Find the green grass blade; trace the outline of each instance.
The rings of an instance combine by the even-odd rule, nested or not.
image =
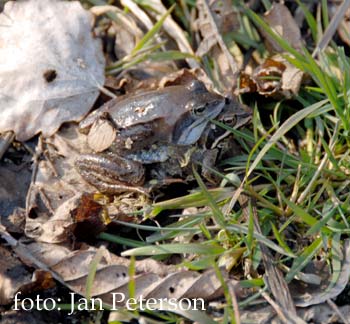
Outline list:
[[[132,247],[138,247],[146,245],[144,244],[146,243],[142,242],[126,238],[111,234],[107,233],[100,233],[98,236],[99,239],[102,239],[111,242],[115,243]]]
[[[173,254],[181,254],[185,253],[188,254],[211,255],[217,255],[222,253],[226,250],[223,247],[211,244],[182,244],[165,244],[159,245],[147,246],[136,248],[122,252],[121,256],[142,256],[149,255],[156,256],[154,255]]]
[[[89,266],[89,270],[88,275],[86,281],[85,296],[87,300],[89,300],[91,296],[92,289],[98,265],[101,261],[104,253],[104,247],[102,247],[98,249],[95,255],[91,261]]]
[[[199,207],[207,205],[207,197],[203,191],[199,191],[194,193],[184,196],[176,198],[153,204],[152,206],[152,210],[149,215],[149,217],[154,217],[164,210],[181,209],[192,207]],[[216,203],[228,199],[232,194],[232,188],[217,188],[215,189],[208,190],[209,194]]]
[[[270,223],[271,225],[272,230],[276,239],[279,244],[287,253],[292,254],[293,254],[293,252],[285,242],[282,237],[280,233],[276,227],[273,223]]]
[[[253,235],[256,240],[261,243],[265,245],[275,251],[283,255],[285,255],[291,257],[295,257],[295,255],[287,252],[282,248],[278,245],[267,238],[263,235],[254,231]],[[225,230],[231,231],[238,234],[245,234],[247,235],[249,231],[248,228],[242,225],[228,225]]]
[[[298,273],[300,271],[307,265],[316,254],[322,246],[323,241],[321,236],[320,238],[315,239],[311,245],[304,249],[304,250],[301,254],[301,255],[296,258],[293,263],[293,265],[288,273],[285,278],[288,284]]]
[[[164,51],[156,52],[149,54],[148,59],[158,62],[165,61],[181,60],[188,59],[193,59],[197,61],[201,60],[196,56],[190,53],[186,53],[174,50],[170,51],[171,50],[167,51]]]
[[[325,99],[301,110],[289,117],[274,134],[269,140],[259,153],[253,163],[250,167],[245,178],[249,177],[249,176],[260,162],[268,150],[284,135],[297,124],[302,120],[312,113],[316,111],[329,101]]]
[[[311,31],[312,36],[315,43],[317,43],[317,34],[318,36],[317,27],[317,23],[315,19],[306,6],[306,5],[299,0],[296,0],[296,1],[300,7],[304,14],[308,25]]]
[[[213,213],[213,216],[216,221],[218,225],[224,229],[226,225],[224,216],[222,212],[209,192],[204,183],[197,172],[193,166],[193,172],[197,182],[207,200],[207,202],[209,205]]]
[[[160,29],[162,26],[165,20],[170,14],[175,7],[177,5],[175,4],[171,6],[166,12],[157,22],[153,27],[152,29],[147,32],[144,36],[135,46],[131,53],[131,55],[136,55],[136,53],[144,47],[155,35]]]

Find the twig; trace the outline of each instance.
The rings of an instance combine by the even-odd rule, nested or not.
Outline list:
[[[336,12],[328,26],[322,37],[315,48],[314,53],[313,51],[312,57],[314,57],[318,55],[322,50],[324,50],[331,40],[338,27],[340,23],[343,19],[347,11],[347,10],[350,6],[350,0],[344,0],[343,2],[338,8]]]
[[[350,324],[350,321],[347,320],[341,312],[337,306],[332,300],[328,299],[327,302],[330,307],[334,310],[339,317],[344,323],[345,324]]]
[[[235,323],[237,324],[241,324],[239,308],[237,300],[237,297],[235,292],[232,286],[230,285],[228,285],[229,292],[232,299],[233,311],[234,309]]]
[[[14,132],[10,131],[8,132],[6,132],[0,135],[0,161],[5,153],[12,142],[14,140],[15,136]]]

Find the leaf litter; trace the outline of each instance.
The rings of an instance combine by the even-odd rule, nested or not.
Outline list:
[[[80,120],[88,113],[95,101],[104,82],[104,59],[100,42],[91,35],[91,24],[92,16],[82,8],[79,2],[71,2],[31,0],[24,2],[7,2],[3,11],[0,15],[0,41],[2,45],[0,51],[0,86],[1,90],[0,101],[1,109],[0,132],[11,131],[15,132],[17,140],[24,141],[29,139],[40,132],[45,136],[49,136],[56,132],[64,122]],[[63,11],[69,13],[64,15],[55,14]]]
[[[104,82],[104,60],[99,42],[91,37],[91,18],[77,2],[47,1],[58,10],[69,4],[75,9],[70,11],[82,25],[81,32],[87,54],[70,41],[78,37],[71,17],[65,17],[66,21],[53,21],[54,31],[63,32],[57,26],[66,25],[71,32],[66,43],[61,34],[50,33],[49,41],[27,52],[38,58],[38,53],[52,53],[48,61],[42,60],[38,66],[35,61],[12,72],[17,86],[7,84],[0,98],[4,119],[0,124],[0,132],[13,131],[21,142],[42,132],[35,156],[33,177],[27,197],[25,226],[19,224],[16,230],[4,221],[1,209],[1,236],[26,266],[37,268],[32,277],[22,264],[22,273],[14,279],[5,281],[6,273],[21,264],[1,246],[4,266],[0,274],[0,295],[2,304],[9,303],[17,291],[27,288],[29,292],[48,288],[41,286],[52,278],[81,295],[98,296],[111,305],[111,292],[119,292],[129,296],[131,280],[135,282],[135,295],[147,298],[203,298],[208,302],[221,299],[227,287],[233,297],[242,300],[256,292],[270,304],[256,309],[252,312],[240,310],[241,321],[254,317],[258,323],[282,322],[289,323],[303,323],[308,319],[324,316],[312,307],[305,311],[299,308],[317,304],[327,315],[330,308],[341,314],[349,311],[329,302],[345,289],[349,275],[349,241],[342,248],[339,244],[333,248],[333,256],[339,259],[326,272],[325,277],[317,273],[299,273],[294,280],[305,288],[305,283],[312,281],[314,285],[307,286],[304,295],[299,288],[291,294],[280,267],[276,266],[279,255],[272,255],[263,240],[258,242],[265,271],[265,281],[272,297],[257,287],[250,289],[223,268],[217,271],[206,266],[202,272],[187,270],[185,265],[170,265],[150,259],[136,260],[134,277],[129,274],[130,260],[110,252],[103,246],[99,248],[76,241],[95,239],[112,222],[109,211],[114,210],[115,215],[127,217],[138,225],[147,213],[143,208],[150,205],[148,199],[121,195],[120,200],[130,199],[129,207],[113,205],[110,197],[95,195],[96,189],[83,181],[74,167],[74,160],[79,154],[91,151],[99,152],[110,146],[115,134],[108,121],[95,126],[90,137],[79,133],[76,124],[70,123],[58,129],[64,122],[81,120],[92,107],[100,91],[109,95],[109,90],[101,89]],[[213,57],[218,63],[219,89],[222,93],[257,92],[261,95],[290,99],[297,95],[302,85],[303,73],[286,60],[284,50],[262,30],[271,53],[280,53],[248,67],[248,85],[237,90],[235,85],[242,63],[238,57],[233,57],[221,34],[235,30],[238,16],[227,2],[207,1],[198,1],[197,35],[199,40],[196,55]],[[137,87],[141,89],[157,88],[172,84],[185,84],[193,78],[203,78],[208,88],[217,88],[195,59],[185,58],[187,63],[193,70],[179,69],[173,64],[152,64],[148,61],[133,64],[119,75],[118,91],[134,92]],[[151,11],[128,0],[122,0],[122,4],[130,9],[132,16],[112,6],[96,7],[91,11],[100,14],[112,11],[123,18],[119,25],[113,20],[111,31],[116,37],[114,54],[120,59],[127,58],[148,30],[154,28],[153,21],[163,16],[167,9],[158,1],[150,2]],[[264,18],[268,25],[287,40],[299,52],[303,46],[299,27],[284,4],[275,4]],[[165,19],[163,28],[173,40],[180,51],[192,54],[195,52],[178,23],[169,16]],[[9,17],[16,21],[24,9],[33,7],[37,12],[41,7],[40,1],[31,0],[24,4],[9,2],[0,17],[0,23],[9,23]],[[53,53],[48,48],[54,39],[59,39],[62,47],[74,57],[59,57],[60,49]],[[92,264],[99,254],[101,255],[91,287],[87,290]],[[138,206],[141,217],[130,217],[130,205]],[[255,214],[253,231],[264,237]],[[27,234],[23,241],[14,239],[9,233],[23,233]],[[8,58],[7,47],[0,52],[0,58]],[[9,34],[3,40],[7,44],[16,36]],[[48,4],[42,12],[43,20],[47,20]],[[230,188],[217,194],[226,199]],[[247,206],[241,202],[241,206],[248,221]],[[181,206],[180,198],[177,207],[170,204],[166,209],[174,209]],[[23,116],[34,122],[23,125]],[[3,71],[0,64],[0,76],[8,75],[8,70]],[[106,137],[92,136],[102,131]],[[209,239],[212,232],[207,229],[205,237]],[[15,35],[22,32],[15,24]],[[58,89],[47,90],[58,82]],[[133,30],[125,31],[125,26],[134,26]],[[26,190],[21,190],[22,205]],[[161,38],[157,36],[158,45],[163,46]],[[30,30],[37,28],[29,21]],[[271,75],[281,80],[268,80]],[[188,216],[178,221],[187,223]],[[248,276],[257,270],[249,269]],[[239,258],[246,252],[242,248]],[[34,242],[24,242],[30,237]],[[28,76],[18,81],[23,74]],[[197,256],[192,254],[192,263]],[[122,253],[127,256],[131,250]],[[188,312],[185,317],[192,318]],[[18,97],[24,98],[18,103]]]

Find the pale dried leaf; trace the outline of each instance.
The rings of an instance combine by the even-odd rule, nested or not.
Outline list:
[[[99,87],[104,83],[104,59],[100,42],[92,38],[91,29],[91,14],[83,9],[78,1],[69,2],[55,1],[30,0],[21,2],[7,2],[4,11],[0,16],[0,44],[0,87],[1,91],[0,100],[1,111],[0,132],[11,130],[15,132],[17,139],[25,141],[41,131],[45,137],[52,135],[64,122],[80,120],[91,108],[99,93]]]
[[[304,74],[303,72],[288,62],[287,61],[285,62],[286,68],[282,75],[282,79],[281,92],[285,98],[289,99],[298,94],[300,89],[301,84],[303,80]]]
[[[153,24],[151,20],[147,15],[137,4],[137,3],[131,0],[122,0],[120,1],[123,6],[127,8],[143,23],[148,30],[150,30],[153,28]]]
[[[116,128],[112,125],[110,121],[102,119],[98,119],[98,120],[94,122],[90,130],[87,138],[88,144],[91,149],[96,152],[101,152],[109,148],[114,141],[116,137]]]
[[[74,221],[71,215],[73,210],[77,208],[79,201],[81,198],[81,194],[77,193],[76,195],[68,199],[58,206],[50,217],[46,214],[38,212],[40,216],[35,218],[27,217],[26,221],[25,232],[28,237],[35,238],[39,241],[45,242],[56,243],[64,242],[71,236],[72,228]],[[58,195],[56,199],[59,199]],[[50,202],[53,200],[51,198]]]
[[[322,304],[316,305],[306,308],[302,308],[298,310],[299,316],[309,323],[335,324],[343,323],[343,322],[331,307],[328,304],[324,303]],[[350,319],[350,306],[348,305],[339,307],[339,310],[343,315],[345,319]]]
[[[339,253],[344,255],[340,255],[339,258],[343,260],[342,268],[336,283],[329,283],[329,286],[325,285],[320,286],[319,289],[313,289],[302,295],[296,296],[296,300],[295,304],[299,307],[307,307],[311,305],[320,304],[324,302],[329,299],[333,298],[339,295],[344,289],[348,283],[349,278],[350,274],[350,240],[346,238],[344,246],[344,252],[340,251]]]
[[[340,23],[338,27],[338,32],[339,36],[343,42],[349,46],[350,46],[350,8],[348,8],[345,13],[344,17]],[[334,3],[329,3],[329,7],[328,9],[331,17],[333,17],[335,14],[340,4]]]

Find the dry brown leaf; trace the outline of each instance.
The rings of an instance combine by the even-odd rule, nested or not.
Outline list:
[[[289,99],[298,94],[303,78],[303,72],[288,62],[286,59],[279,55],[276,55],[267,59],[261,64],[253,70],[252,75],[245,73],[242,74],[240,80],[240,86],[237,93],[242,93],[257,92],[262,95],[279,99],[282,97]]]
[[[26,195],[30,184],[31,174],[28,167],[25,164],[21,167],[11,164],[6,164],[0,167],[0,219],[2,224],[7,227],[10,232],[22,232],[24,223],[23,212],[23,208],[25,208],[26,200]]]
[[[96,191],[96,189],[84,182],[74,167],[74,160],[82,153],[88,153],[90,150],[87,144],[85,135],[79,133],[77,125],[71,124],[63,128],[56,134],[46,140],[44,145],[47,157],[39,162],[37,172],[28,194],[27,203],[27,214],[25,231],[27,236],[45,242],[57,243],[66,241],[70,236],[73,228],[74,220],[72,216],[72,211],[76,209],[83,193]]]
[[[92,38],[91,29],[91,14],[83,9],[79,2],[30,0],[18,2],[7,2],[3,13],[0,14],[0,86],[1,90],[0,103],[1,109],[0,132],[11,130],[15,132],[18,140],[25,141],[41,131],[45,137],[52,135],[64,122],[80,120],[91,108],[99,93],[99,89],[104,83],[104,59],[100,42]]]
[[[136,272],[134,277],[136,289],[135,298],[177,298],[202,298],[208,301],[223,295],[223,289],[221,283],[214,270],[209,270],[201,274],[197,272],[178,269],[176,266],[167,266],[153,260],[136,261],[135,268]],[[55,278],[80,295],[85,295],[86,281],[90,268],[90,264],[96,255],[97,249],[91,247],[86,250],[71,251],[66,246],[44,243],[31,243],[26,245],[16,242],[7,235],[2,234],[3,238],[8,240],[17,254],[22,258],[26,258],[28,262],[52,271]],[[90,296],[102,298],[103,302],[113,306],[113,293],[123,293],[128,299],[129,293],[128,287],[130,280],[128,272],[129,260],[112,254],[101,246],[103,256],[98,266]],[[242,289],[237,281],[230,279],[222,272],[223,276],[237,292],[240,297]],[[120,302],[117,306],[123,306],[124,302]]]
[[[96,227],[90,221],[89,210],[81,211],[81,205],[84,201],[84,193],[96,193],[96,188],[86,183],[76,169],[74,164],[77,157],[83,154],[92,152],[88,142],[88,136],[80,133],[76,124],[68,124],[58,132],[45,140],[44,145],[45,158],[38,162],[37,171],[34,178],[27,196],[27,207],[25,230],[27,236],[41,242],[58,243],[69,241],[74,237],[86,237],[83,232],[85,227],[93,227],[97,230],[91,233],[91,237],[104,229],[104,215],[117,219],[131,220],[125,214],[140,209],[150,202],[142,195],[126,193],[118,196],[112,201],[101,202],[104,209],[100,219],[96,220],[101,222],[100,227]],[[88,219],[84,221],[80,218],[84,216]],[[95,214],[93,210],[90,210],[91,214]]]
[[[266,22],[270,27],[272,29],[294,48],[301,51],[302,43],[302,39],[299,27],[295,21],[288,8],[284,4],[280,3],[274,3],[272,7],[269,11],[265,13],[264,18]],[[276,52],[281,53],[285,51],[279,46],[277,42],[273,40],[263,28],[259,28],[261,33],[264,37],[266,42],[266,46],[270,49],[271,52]]]
[[[196,28],[201,34],[203,38],[196,51],[196,55],[202,57],[210,52],[213,62],[218,65],[215,70],[218,74],[216,79],[219,80],[223,89],[222,90],[229,94],[236,85],[239,70],[239,66],[228,49],[221,35],[226,31],[235,28],[234,18],[235,16],[232,9],[232,5],[230,1],[212,1],[209,7],[207,0],[201,0],[197,2],[198,14],[198,18],[196,22]],[[225,18],[230,17],[230,19]]]
[[[0,246],[0,305],[6,305],[12,303],[15,294],[19,291],[23,294],[45,289],[55,286],[50,274],[44,271],[38,270],[32,274],[28,272],[24,265],[4,247]]]

